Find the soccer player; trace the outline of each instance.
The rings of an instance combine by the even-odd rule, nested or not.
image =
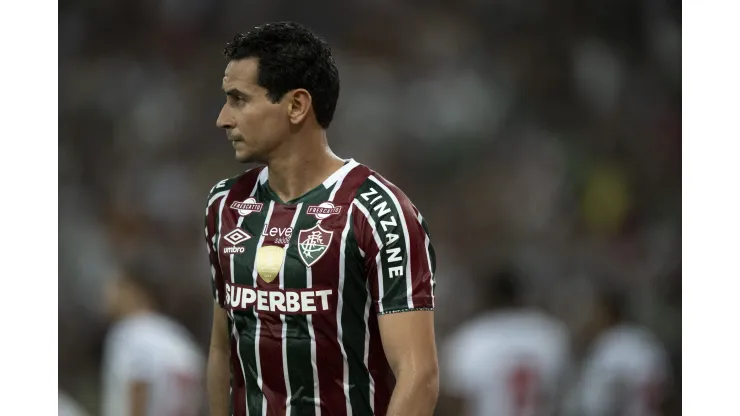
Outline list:
[[[622,415],[627,416],[655,416],[663,414],[661,409],[669,380],[669,370],[667,354],[660,342],[646,329],[631,323],[627,315],[626,301],[624,295],[618,291],[608,288],[600,291],[597,297],[596,313],[592,316],[593,342],[583,365],[582,373],[575,391],[575,397],[572,412],[579,415],[594,416]]]
[[[513,270],[498,272],[491,280],[488,292],[489,310],[457,330],[446,342],[442,350],[443,384],[443,393],[449,414],[475,416],[536,416],[553,415],[560,406],[560,397],[569,367],[570,347],[569,334],[564,324],[544,313],[524,306],[521,287],[517,276]]]
[[[186,330],[168,318],[157,312],[159,286],[155,283],[162,277],[150,263],[140,259],[128,265],[122,274],[110,282],[106,295],[109,312],[116,321],[105,340],[103,370],[103,416],[198,416],[204,407],[203,386],[205,359]]]
[[[215,304],[208,372],[209,396],[212,416],[315,415],[432,415],[439,387],[433,321],[435,260],[425,221],[403,192],[372,170],[352,160],[341,160],[329,150],[326,130],[332,121],[339,94],[339,76],[328,45],[306,28],[294,23],[273,23],[236,36],[224,49],[228,61],[222,86],[227,98],[216,122],[224,130],[239,162],[255,162],[263,165],[215,184],[207,200],[205,235],[210,257]]]

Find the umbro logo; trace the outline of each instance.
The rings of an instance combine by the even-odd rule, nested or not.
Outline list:
[[[245,248],[238,245],[247,241],[252,238],[249,234],[240,228],[237,228],[222,237],[222,238],[232,246],[230,247],[224,247],[222,251],[225,254],[240,254],[245,252]]]

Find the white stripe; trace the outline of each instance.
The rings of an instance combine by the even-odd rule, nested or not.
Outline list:
[[[344,165],[333,174],[328,177],[323,183],[323,186],[327,189],[332,186],[335,182],[339,182],[329,198],[330,202],[334,198],[334,194],[341,185],[341,181],[346,177],[349,172],[360,164],[352,159],[349,159]]]
[[[340,247],[339,270],[338,296],[337,313],[337,338],[343,358],[343,381],[347,412],[348,416],[352,416],[352,410],[349,391],[349,372],[347,356],[342,340],[343,336],[342,320],[341,320],[343,308],[343,294],[345,279],[345,271],[346,257],[345,253],[346,247],[346,241],[352,218],[352,210],[350,209],[347,214],[347,221],[342,233]]]
[[[310,339],[311,361],[313,374],[314,386],[314,394],[315,416],[321,416],[320,388],[319,384],[317,360],[317,347],[314,328],[312,320],[312,315],[308,314],[307,317],[307,322]],[[309,266],[306,270],[307,287],[308,289],[312,288],[312,270]]]
[[[407,267],[406,273],[407,299],[408,307],[413,309],[414,307],[412,294],[413,294],[411,262],[411,241],[409,235],[408,227],[400,202],[389,188],[376,178],[373,175],[368,178],[373,181],[387,193],[395,205],[399,215],[399,221],[402,227],[406,243],[407,259],[406,257]]]
[[[215,248],[216,253],[219,254],[220,244],[220,234],[222,227],[223,212],[226,200],[228,199],[228,190],[227,195],[223,198],[219,206],[219,219],[217,231],[213,237],[214,239],[213,244]]]
[[[263,392],[263,385],[261,363],[259,351],[260,337],[261,321],[255,308],[251,308],[256,319],[255,344],[255,353],[257,372],[257,380],[258,388]],[[270,201],[265,223],[269,226],[274,207],[274,201]],[[257,284],[258,274],[256,264],[256,255],[255,258],[255,262],[253,266],[253,287],[256,288]],[[262,415],[266,416],[267,402],[265,397],[263,394],[262,407]],[[257,251],[262,245],[264,241],[264,234],[261,232],[256,249]]]
[[[232,322],[232,333],[236,340],[237,354],[244,379],[245,391],[245,407],[247,415],[249,414],[248,403],[246,391],[247,379],[246,374],[244,370],[244,365],[243,360],[241,356],[240,349],[240,338],[239,333],[236,327],[236,322],[234,316],[233,309],[228,312],[231,316]],[[235,282],[234,269],[234,254],[230,254],[230,275],[232,286]],[[241,227],[244,217],[240,217],[237,223],[237,227]]]
[[[377,304],[379,313],[383,313],[383,307],[382,302],[384,293],[383,290],[383,277],[381,259],[381,253],[383,248],[383,244],[378,232],[376,225],[369,212],[356,198],[353,203],[363,214],[366,218],[373,231],[372,235],[378,247],[378,252],[375,259],[376,263],[378,287],[378,297]]]
[[[220,204],[219,209],[219,220],[217,226],[218,227],[215,231],[212,239],[211,245],[214,247],[209,247],[209,249],[212,249],[217,257],[218,259],[219,248],[217,242],[218,237],[220,234],[222,225],[223,209],[229,190],[219,193],[224,197]],[[216,297],[218,300],[219,294],[219,290],[218,286],[215,281],[216,277],[216,269],[212,264],[212,276],[213,284],[216,289]],[[215,201],[215,197],[209,201],[209,206]]]
[[[285,314],[280,314],[280,318],[282,323],[281,339],[284,380],[286,388],[286,416],[290,416],[291,412],[291,403],[292,393],[289,378],[287,352],[287,342],[286,344],[287,328]],[[285,258],[283,261],[279,275],[279,288],[284,291],[285,288],[284,272],[285,268]],[[290,226],[292,230],[294,228],[301,211],[303,203],[298,203],[295,213]],[[285,251],[290,244],[290,240],[289,242],[282,247]]]
[[[371,302],[371,293],[369,285],[369,281],[366,280],[366,289],[368,294],[365,306],[364,318],[365,322],[365,341],[363,359],[364,364],[366,369],[368,369],[369,383],[369,400],[372,414],[375,414],[374,404],[375,390],[375,384],[373,376],[369,371],[369,350],[370,340],[369,317]]]
[[[219,197],[227,195],[230,191],[231,190],[224,190],[226,191],[222,191],[215,194],[209,199],[206,209],[208,209]]]
[[[422,230],[425,236],[425,245],[427,258],[427,262],[430,275],[430,290],[432,301],[432,306],[433,308],[435,303],[434,288],[434,273],[432,269],[431,259],[430,244],[430,240],[429,236],[426,232],[423,227],[423,216],[419,212],[417,219]]]
[[[269,167],[265,166],[258,176],[258,180],[257,183],[262,184],[266,183],[267,182],[269,173],[268,172],[268,168]],[[257,185],[256,183],[255,186]]]

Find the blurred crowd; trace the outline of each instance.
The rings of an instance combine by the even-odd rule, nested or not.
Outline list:
[[[668,348],[680,389],[681,317],[681,12],[679,0],[469,0],[447,1],[395,0],[237,1],[179,0],[67,0],[60,3],[59,284],[59,384],[94,414],[99,405],[101,348],[109,323],[104,311],[103,289],[122,257],[145,251],[161,259],[168,284],[165,310],[193,332],[205,352],[210,330],[212,297],[203,234],[205,199],[212,185],[247,168],[233,161],[233,151],[214,123],[224,99],[220,84],[225,64],[221,51],[234,34],[271,20],[296,20],[314,29],[331,43],[342,81],[339,105],[328,139],[336,154],[367,164],[403,189],[426,217],[437,253],[437,334],[440,340],[480,311],[485,302],[478,287],[504,265],[515,265],[527,279],[527,300],[562,319],[581,348],[580,334],[593,309],[594,291],[605,284],[628,291],[631,310]]]

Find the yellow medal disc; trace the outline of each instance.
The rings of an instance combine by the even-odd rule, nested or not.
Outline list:
[[[270,283],[279,275],[285,256],[285,251],[283,247],[275,246],[262,246],[257,250],[256,259],[256,268],[258,273],[266,283]]]

